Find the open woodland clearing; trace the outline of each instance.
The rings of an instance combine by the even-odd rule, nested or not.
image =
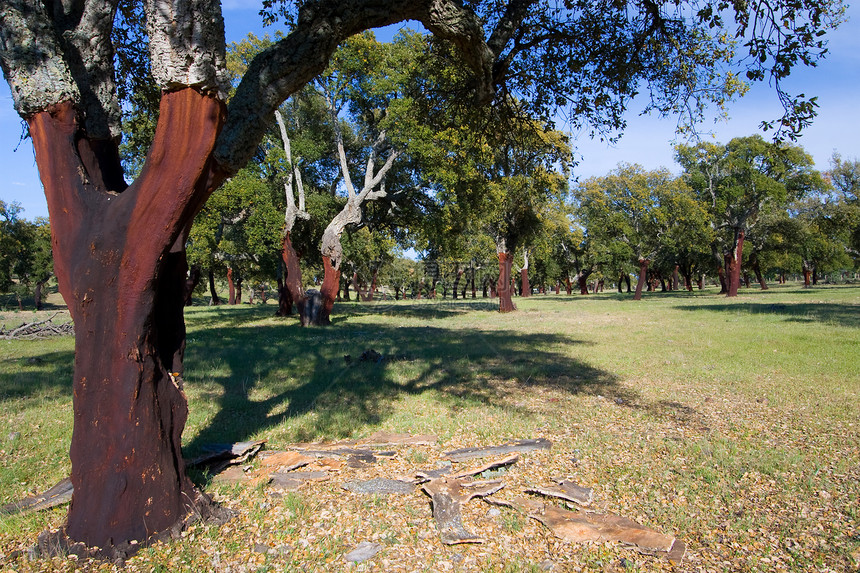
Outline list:
[[[773,571],[848,571],[860,567],[860,288],[853,286],[745,290],[734,300],[717,295],[715,290],[647,294],[638,304],[625,294],[517,298],[518,312],[500,315],[489,300],[338,303],[330,328],[300,328],[295,318],[274,318],[274,305],[189,309],[185,380],[191,414],[183,439],[186,458],[194,458],[208,443],[266,439],[266,450],[282,450],[296,442],[361,438],[379,430],[439,436],[436,445],[398,447],[396,456],[359,469],[344,468],[332,478],[277,497],[266,486],[220,486],[199,473],[194,479],[238,514],[224,526],[195,525],[178,540],[144,549],[126,564],[127,571],[225,570],[531,571],[552,564],[554,571]],[[501,476],[507,486],[494,496],[506,500],[525,488],[551,484],[554,477],[567,477],[594,490],[594,509],[627,517],[686,542],[687,554],[680,566],[626,549],[617,543],[575,545],[558,540],[541,523],[476,499],[463,506],[465,527],[486,539],[483,544],[445,546],[439,540],[428,497],[419,490],[404,496],[368,496],[342,490],[347,480],[407,476],[437,465],[447,450],[540,437],[553,441],[552,449],[526,453]],[[70,472],[72,337],[35,341],[0,341],[0,505],[53,486]],[[33,515],[4,517],[0,523],[0,564],[12,570],[112,569],[114,565],[61,559],[28,561],[25,556],[40,530],[61,525],[67,512],[61,508]],[[364,540],[383,544],[383,550],[366,563],[347,565],[343,556]],[[11,325],[34,313],[5,313],[0,320]],[[379,361],[359,361],[359,355],[371,348],[385,357]]]

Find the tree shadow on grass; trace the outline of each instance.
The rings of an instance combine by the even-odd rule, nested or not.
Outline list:
[[[829,323],[852,328],[860,328],[860,309],[857,305],[829,303],[739,303],[735,301],[729,301],[723,304],[715,304],[675,307],[681,310],[690,311],[706,310],[716,312],[744,313],[781,316],[792,322],[811,323]]]
[[[213,327],[195,332],[186,357],[186,380],[190,395],[192,415],[197,407],[211,409],[210,419],[185,446],[186,457],[193,457],[205,444],[242,441],[269,429],[295,440],[336,439],[349,436],[367,426],[380,423],[394,413],[397,399],[430,393],[441,403],[457,408],[465,403],[517,409],[516,398],[550,389],[579,393],[629,396],[629,390],[621,390],[615,375],[571,358],[563,351],[566,346],[591,343],[558,334],[519,336],[507,332],[415,326],[408,327],[355,325],[345,322],[333,328],[317,329],[288,324]],[[373,350],[383,357],[361,360],[363,352]],[[301,417],[301,422],[288,432],[284,428]]]
[[[74,351],[53,351],[24,357],[0,360],[0,406],[6,402],[18,400],[37,399],[48,397],[71,397],[72,391]],[[36,346],[39,341],[33,341]]]
[[[498,312],[499,308],[498,300],[493,301],[492,299],[480,300],[427,299],[420,301],[415,300],[403,301],[379,300],[357,303],[340,303],[336,305],[333,321],[343,317],[356,316],[377,315],[406,317],[430,320],[446,318],[476,312]]]

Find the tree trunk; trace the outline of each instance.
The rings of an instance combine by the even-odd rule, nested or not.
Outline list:
[[[73,389],[74,428],[70,450],[73,495],[65,531],[70,538],[95,547],[145,539],[182,521],[193,507],[209,503],[187,478],[179,441],[187,418],[187,403],[182,388],[182,360],[185,343],[183,286],[187,271],[183,242],[196,210],[222,178],[212,172],[211,153],[223,116],[223,106],[214,99],[188,89],[163,94],[158,126],[145,168],[132,186],[125,190],[116,146],[107,141],[90,141],[79,129],[73,104],[63,103],[27,118],[51,216],[56,277],[75,324],[75,358]]]
[[[698,290],[702,290],[704,289],[705,275],[701,274],[699,277],[697,286]]]
[[[677,291],[679,288],[679,265],[675,265],[673,273],[672,288],[673,290]]]
[[[228,293],[228,305],[236,305],[236,297],[235,286],[233,276],[233,268],[228,267],[227,271]]]
[[[736,229],[736,237],[733,250],[727,258],[727,274],[728,290],[726,294],[727,297],[733,297],[737,296],[740,284],[741,270],[741,263],[745,233],[744,229]]]
[[[193,265],[190,270],[187,279],[185,280],[184,297],[184,306],[192,306],[193,293],[199,283],[201,276],[201,268],[197,265]]]
[[[305,300],[301,268],[298,255],[292,245],[290,232],[286,232],[283,237],[281,254],[285,270],[284,284],[279,293],[279,305],[278,316],[289,316],[292,312],[292,304],[295,303],[298,313],[302,318]]]
[[[499,311],[504,313],[516,310],[516,307],[512,300],[512,291],[511,287],[512,279],[511,272],[513,260],[513,254],[509,252],[498,252],[499,268],[499,275],[496,288],[499,298]]]
[[[453,284],[453,298],[455,301],[458,297],[458,292],[460,280],[462,275],[464,271],[460,269],[455,267],[455,276]],[[463,297],[465,299],[465,293]]]
[[[577,283],[579,287],[581,295],[586,295],[589,293],[587,279],[590,273],[583,273],[581,270],[577,275]]]
[[[758,260],[756,259],[753,264],[753,270],[757,280],[760,284],[761,290],[768,290],[768,287],[766,281],[763,276],[761,272],[760,266]]]
[[[529,282],[528,273],[528,268],[524,267],[521,271],[521,296],[525,297],[529,297],[531,294],[531,287]]]
[[[36,310],[43,310],[42,292],[44,287],[50,278],[46,278],[46,279],[36,282],[34,293],[34,304]]]
[[[691,270],[690,272],[684,271],[683,273],[684,283],[685,287],[688,292],[692,292],[693,288],[692,274]]]
[[[728,291],[728,283],[726,279],[726,275],[725,273],[724,266],[719,266],[717,270],[719,283],[720,283],[720,289],[719,294],[726,294]]]
[[[331,324],[330,317],[334,304],[335,298],[340,286],[340,269],[335,267],[328,256],[323,257],[324,276],[322,285],[320,290],[321,300],[321,307],[316,320],[311,320],[310,324],[321,326]],[[314,319],[310,315],[308,319]]]
[[[641,258],[638,260],[640,269],[639,270],[639,276],[634,296],[634,300],[641,300],[642,296],[642,290],[645,283],[647,279],[648,267],[650,264],[650,260]]]
[[[215,286],[215,282],[214,271],[210,268],[208,271],[208,279],[211,299],[210,301],[210,305],[216,306],[221,304],[220,298],[218,296]]]

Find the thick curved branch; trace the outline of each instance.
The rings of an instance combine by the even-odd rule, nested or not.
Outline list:
[[[324,70],[337,45],[350,36],[366,29],[388,25],[409,19],[417,20],[436,35],[452,42],[463,52],[463,57],[476,73],[481,87],[479,91],[485,101],[492,96],[491,72],[494,55],[484,42],[482,25],[474,13],[453,0],[398,0],[383,2],[376,0],[353,0],[345,2],[314,3],[300,12],[297,24],[290,34],[254,58],[229,105],[227,122],[221,134],[215,153],[216,160],[226,172],[235,172],[243,166],[253,154],[275,109],[288,97]]]

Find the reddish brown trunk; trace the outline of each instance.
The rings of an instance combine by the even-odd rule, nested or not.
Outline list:
[[[232,268],[228,268],[227,271],[228,293],[228,305],[236,305],[236,297],[235,286],[233,276],[233,272]]]
[[[686,290],[691,292],[693,289],[692,273],[690,272],[684,272],[683,274],[684,282]]]
[[[672,289],[674,290],[678,290],[680,282],[679,277],[679,265],[675,265],[673,273]]]
[[[558,295],[560,294],[560,283],[558,282],[556,282],[555,287],[555,294]]]
[[[185,280],[184,301],[185,306],[191,306],[193,301],[193,293],[199,283],[201,276],[201,270],[198,265],[193,265],[190,270],[187,279]]]
[[[371,282],[370,289],[368,293],[367,300],[369,302],[373,302],[374,298],[374,294],[377,287],[378,270],[374,270],[372,276]]]
[[[812,285],[811,280],[812,273],[811,269],[805,268],[803,269],[804,283],[804,288],[811,288]]]
[[[740,284],[741,272],[741,262],[745,232],[742,228],[736,231],[736,239],[734,248],[731,254],[727,258],[727,275],[728,289],[726,295],[728,297],[733,297],[737,296]]]
[[[321,298],[321,308],[319,314],[319,320],[314,322],[315,325],[326,325],[330,324],[330,317],[338,290],[340,285],[340,270],[332,265],[330,257],[323,255],[324,279],[320,290]]]
[[[724,267],[720,266],[717,271],[718,275],[718,279],[721,287],[719,294],[724,294],[728,292],[728,284],[726,278]]]
[[[504,313],[516,310],[516,307],[512,299],[511,278],[511,272],[513,260],[513,254],[506,252],[498,252],[499,268],[499,275],[496,288],[499,298],[499,311]]]
[[[642,296],[642,290],[645,283],[647,279],[648,268],[650,264],[650,260],[646,259],[639,259],[639,275],[635,292],[634,296],[634,300],[641,300]]]
[[[569,277],[566,277],[565,282],[566,280],[566,291],[567,295],[571,295],[572,293],[572,283]]]
[[[589,293],[588,289],[587,276],[589,275],[580,273],[577,276],[577,281],[580,291],[580,295],[586,295]]]
[[[522,268],[521,271],[521,296],[526,297],[531,296],[531,287],[529,282],[528,273],[528,268]]]
[[[35,286],[34,295],[34,302],[36,310],[43,310],[42,293],[43,288],[47,281],[38,281]]]
[[[92,143],[80,136],[72,104],[61,104],[27,119],[51,216],[55,269],[59,285],[76,326],[73,392],[74,426],[70,450],[73,495],[65,532],[73,539],[97,547],[148,538],[182,521],[192,506],[205,503],[186,476],[180,443],[188,408],[182,388],[182,358],[184,350],[183,290],[186,271],[183,230],[188,229],[195,213],[222,178],[212,171],[211,152],[223,118],[222,104],[187,88],[163,95],[158,126],[145,168],[128,190],[115,174],[121,173],[115,146]]]
[[[302,274],[298,255],[292,245],[290,232],[285,232],[282,242],[282,249],[281,253],[285,271],[285,276],[283,282],[283,287],[279,292],[279,309],[277,313],[278,316],[286,316],[292,314],[292,303],[296,304],[299,315],[302,315],[304,303],[304,293],[302,283]]]

